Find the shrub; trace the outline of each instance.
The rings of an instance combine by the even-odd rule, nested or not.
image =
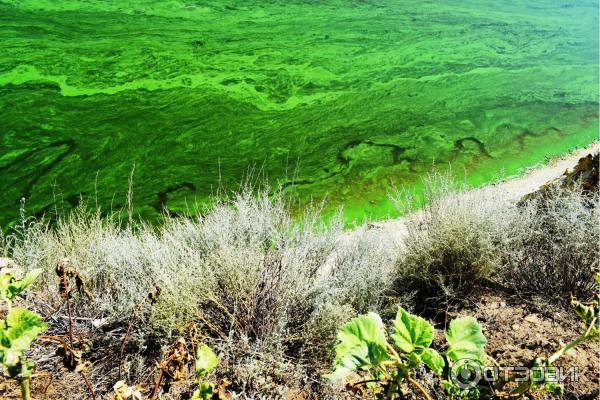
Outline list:
[[[523,295],[537,295],[560,302],[571,294],[585,299],[593,294],[593,271],[600,266],[600,257],[598,251],[600,236],[598,197],[578,190],[554,187],[546,190],[545,196],[520,203],[518,217],[510,219],[508,239],[502,252],[503,262],[502,278],[506,284]]]
[[[21,265],[53,271],[57,262],[65,256],[81,275],[92,295],[92,301],[77,298],[73,299],[73,313],[77,322],[76,330],[85,330],[98,338],[100,350],[106,352],[104,371],[92,370],[90,375],[106,373],[106,392],[117,379],[114,375],[119,363],[115,358],[122,333],[136,305],[143,303],[127,343],[125,366],[129,381],[139,381],[140,376],[147,376],[163,347],[184,332],[190,322],[196,324],[204,338],[221,356],[220,373],[233,380],[232,389],[251,397],[261,392],[273,394],[295,384],[304,385],[306,375],[318,376],[320,363],[332,353],[329,347],[339,326],[357,313],[376,309],[389,285],[386,281],[393,271],[394,250],[373,237],[373,231],[360,230],[349,237],[343,230],[339,218],[328,224],[322,223],[317,208],[300,220],[294,220],[282,198],[264,193],[254,196],[245,192],[217,205],[198,218],[166,219],[160,227],[145,226],[123,227],[120,221],[81,208],[50,226],[40,221],[28,221],[18,232],[2,239],[0,252],[11,256]],[[36,301],[59,308],[60,302],[55,274],[48,272],[37,286]],[[161,288],[157,304],[143,301],[156,285]],[[50,329],[56,331],[66,331],[64,319],[56,318]],[[146,368],[139,365],[140,353],[145,358]]]
[[[444,300],[450,301],[468,293],[479,285],[488,281],[499,267],[501,262],[500,244],[509,233],[505,230],[507,218],[512,218],[515,212],[514,208],[504,206],[504,200],[492,191],[470,191],[463,187],[453,186],[451,177],[436,174],[430,176],[425,182],[424,208],[406,219],[407,232],[398,262],[398,278],[396,286],[400,288],[410,288],[416,290],[418,299],[425,301],[425,306],[432,303],[439,309],[439,301]]]
[[[407,231],[398,261],[396,285],[400,290],[410,288],[416,290],[418,299],[425,301],[425,306],[432,304],[439,309],[439,300],[454,301],[483,284],[499,284],[525,295],[537,295],[560,303],[571,294],[580,297],[589,297],[593,292],[592,273],[600,264],[598,249],[600,232],[597,194],[583,191],[578,187],[566,188],[548,185],[542,196],[528,196],[526,200],[517,202],[492,186],[472,191],[455,185],[450,177],[437,174],[429,177],[425,185],[425,206],[418,212],[406,218]]]

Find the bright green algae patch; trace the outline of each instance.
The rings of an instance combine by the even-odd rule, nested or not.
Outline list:
[[[392,209],[385,196],[391,187],[419,188],[419,178],[434,166],[466,171],[469,181],[475,185],[514,173],[549,156],[590,142],[598,137],[598,6],[596,1],[462,1],[410,2],[390,1],[270,2],[134,1],[0,1],[0,226],[17,219],[20,198],[26,198],[29,212],[42,213],[77,204],[81,196],[108,209],[124,206],[128,179],[134,162],[134,202],[140,215],[151,219],[164,210],[178,212],[207,202],[218,189],[234,190],[245,175],[265,177],[273,184],[281,183],[302,202],[326,198],[332,208],[345,205],[347,219],[388,216]]]

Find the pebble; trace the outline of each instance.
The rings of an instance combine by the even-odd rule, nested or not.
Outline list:
[[[524,319],[526,319],[524,320],[533,324],[538,324],[541,322],[537,316],[533,314],[529,314],[531,315],[527,315]]]

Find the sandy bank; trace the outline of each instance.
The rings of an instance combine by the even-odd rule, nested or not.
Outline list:
[[[552,159],[545,165],[531,168],[524,175],[512,178],[508,178],[473,189],[469,195],[483,195],[507,201],[517,201],[525,195],[538,189],[547,182],[557,179],[567,171],[572,169],[580,159],[590,153],[600,151],[600,141],[597,141],[586,147],[578,149],[570,153]],[[419,219],[422,213],[418,211],[399,218],[371,223],[367,224],[368,228],[376,230],[378,234],[382,235],[382,240],[390,240],[396,244],[401,244],[407,233],[407,229],[406,225],[407,221],[414,219]],[[357,229],[366,229],[363,227]]]

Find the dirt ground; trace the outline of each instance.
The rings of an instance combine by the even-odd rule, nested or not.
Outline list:
[[[582,328],[579,320],[573,312],[546,304],[541,300],[526,301],[514,296],[510,297],[502,294],[486,293],[476,301],[459,311],[454,315],[474,315],[482,325],[487,341],[486,351],[502,366],[529,367],[536,357],[547,357],[551,355],[564,344],[578,336]],[[574,399],[593,399],[598,397],[600,366],[600,354],[597,342],[587,342],[573,349],[557,361],[556,366],[565,368],[565,398]],[[567,372],[570,367],[577,371],[577,377],[573,380]],[[546,397],[536,396],[540,399]]]
[[[475,297],[459,308],[447,311],[445,317],[438,318],[437,329],[438,335],[433,345],[443,351],[443,329],[445,324],[457,316],[471,315],[475,317],[482,326],[487,340],[486,352],[502,366],[529,367],[536,357],[547,357],[556,351],[561,345],[575,338],[581,330],[577,317],[568,309],[549,305],[540,300],[526,300],[502,293],[488,291]],[[67,371],[59,365],[53,351],[54,344],[38,341],[36,351],[45,353],[48,358],[43,369],[38,370],[32,379],[32,391],[35,399],[41,400],[78,399],[91,398],[81,375]],[[588,342],[575,348],[561,358],[555,365],[567,368],[575,368],[577,372],[576,380],[571,380],[571,374],[565,382],[565,399],[597,399],[600,385],[600,353],[596,343]],[[10,380],[0,380],[0,399],[20,399],[17,385]],[[425,380],[434,398],[439,399],[446,398],[435,377],[426,374],[419,379]],[[291,389],[284,399],[305,400],[319,398],[297,389]],[[352,398],[348,391],[339,391],[339,399]],[[549,399],[554,397],[541,394],[537,394],[528,398],[537,399]],[[93,376],[94,382],[102,377]],[[166,397],[166,399],[178,399],[178,397]],[[407,397],[414,399],[420,397]]]

